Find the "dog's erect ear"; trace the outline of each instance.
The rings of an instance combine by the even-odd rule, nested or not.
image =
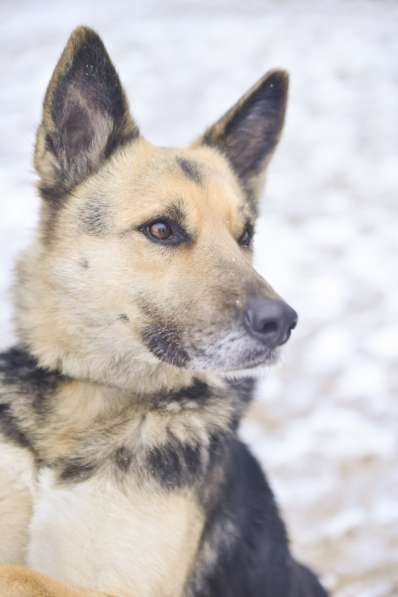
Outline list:
[[[128,104],[116,71],[99,36],[93,30],[80,26],[72,33],[56,67],[48,87],[43,106],[43,118],[38,130],[35,152],[35,165],[40,177],[40,189],[44,198],[59,199],[88,176],[92,172],[119,147],[139,135],[139,130],[129,113]]]
[[[288,74],[282,70],[275,70],[269,72],[261,79],[218,121],[214,125],[207,129],[204,135],[195,144],[201,143],[216,147],[229,161],[233,169],[239,178],[244,189],[252,200],[257,198],[263,178],[264,170],[278,142],[284,123],[288,90]]]

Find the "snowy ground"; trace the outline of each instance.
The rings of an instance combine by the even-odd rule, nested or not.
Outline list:
[[[91,24],[102,33],[130,95],[135,115],[147,137],[161,144],[187,143],[270,67],[283,66],[290,70],[292,79],[289,114],[284,139],[272,165],[257,238],[257,267],[300,312],[300,325],[285,353],[284,362],[261,383],[259,398],[243,431],[268,471],[290,527],[296,553],[319,569],[338,597],[390,597],[398,595],[398,476],[397,462],[398,378],[397,190],[398,168],[398,3],[391,1],[247,1],[230,0],[118,2],[63,0],[55,2],[1,0],[0,9],[1,136],[0,141],[0,341],[3,346],[12,340],[8,291],[14,255],[26,244],[36,221],[38,204],[32,186],[31,149],[43,94],[54,64],[70,30],[79,23]]]

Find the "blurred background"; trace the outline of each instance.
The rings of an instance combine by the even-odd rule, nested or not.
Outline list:
[[[288,524],[295,554],[315,566],[337,597],[390,597],[398,595],[398,468],[397,464],[398,378],[398,196],[398,1],[223,0],[67,1],[0,1],[0,71],[1,75],[0,158],[0,347],[13,342],[9,290],[15,256],[29,241],[37,219],[38,201],[35,193],[31,154],[43,96],[50,74],[72,28],[81,23],[95,27],[103,37],[129,95],[132,110],[144,134],[160,145],[186,144],[226,110],[265,70],[280,65],[291,73],[291,91],[285,135],[270,167],[256,241],[256,267],[300,313],[300,323],[285,351],[283,361],[260,382],[257,400],[241,432],[266,468]]]

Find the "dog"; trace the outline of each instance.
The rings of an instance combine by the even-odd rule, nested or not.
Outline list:
[[[186,149],[156,147],[144,139],[130,112],[120,79],[98,34],[81,26],[73,32],[54,71],[46,93],[34,153],[42,204],[37,237],[17,262],[15,289],[15,325],[18,344],[0,355],[0,594],[5,596],[236,597],[323,597],[327,595],[314,573],[294,559],[289,550],[287,533],[262,468],[236,433],[251,400],[258,371],[273,363],[297,323],[297,314],[252,267],[252,248],[255,223],[265,172],[283,128],[288,90],[288,74],[280,69],[268,72],[220,119]]]

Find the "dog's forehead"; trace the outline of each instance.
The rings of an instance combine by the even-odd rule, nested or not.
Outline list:
[[[176,203],[190,211],[195,211],[202,217],[218,215],[225,219],[241,219],[247,209],[247,202],[240,186],[226,160],[215,150],[203,147],[187,149],[180,149],[156,147],[146,142],[139,142],[124,151],[122,155],[116,159],[108,180],[119,196],[125,210],[144,211],[153,210],[161,212],[164,205]]]

